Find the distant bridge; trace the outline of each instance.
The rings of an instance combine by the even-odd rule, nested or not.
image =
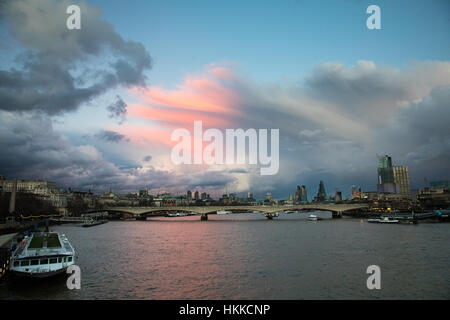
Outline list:
[[[305,204],[303,205],[279,206],[280,205],[268,206],[182,206],[160,207],[108,207],[102,210],[112,213],[122,214],[124,216],[133,217],[137,219],[144,220],[148,217],[164,216],[171,212],[195,213],[201,215],[202,220],[207,220],[207,215],[217,213],[217,211],[246,212],[251,212],[255,211],[270,214],[277,212],[288,211],[302,211],[306,210],[327,211],[332,212],[333,218],[340,217],[345,213],[359,211],[368,208],[368,205],[364,204]]]

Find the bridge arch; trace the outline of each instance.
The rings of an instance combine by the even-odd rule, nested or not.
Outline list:
[[[170,212],[176,212],[193,213],[204,216],[217,213],[217,211],[222,210],[230,211],[234,212],[238,211],[243,212],[251,212],[255,211],[265,213],[272,213],[286,211],[303,211],[307,210],[324,211],[331,211],[334,217],[340,217],[343,213],[358,210],[368,209],[368,204],[306,204],[304,205],[280,206],[276,205],[272,206],[191,206],[169,207],[111,207],[103,209],[103,211],[119,214],[124,214],[138,218],[139,217],[144,218],[154,216],[163,216]],[[102,210],[95,210],[98,212]]]

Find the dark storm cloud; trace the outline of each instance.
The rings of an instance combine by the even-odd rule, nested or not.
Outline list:
[[[101,191],[113,186],[116,191],[135,191],[137,187],[149,184],[156,187],[169,188],[221,188],[234,179],[225,172],[192,173],[188,175],[136,165],[133,161],[117,164],[109,159],[85,139],[79,139],[87,144],[75,145],[53,129],[51,116],[73,111],[117,86],[146,86],[145,72],[151,68],[152,62],[150,55],[141,43],[124,39],[115,31],[113,26],[101,18],[101,9],[83,2],[76,3],[81,7],[81,30],[67,30],[66,25],[66,8],[73,2],[66,0],[19,0],[0,2],[0,25],[8,36],[1,40],[9,43],[7,47],[14,47],[18,53],[12,66],[1,61],[0,75],[0,150],[6,150],[0,158],[0,172],[8,178],[37,178],[56,182],[58,186]],[[116,119],[121,123],[125,120],[128,105],[117,95],[116,101],[106,107],[110,117]],[[92,136],[104,141],[117,142],[129,141],[127,137],[115,131],[103,130]],[[143,161],[149,162],[152,156],[146,156]]]
[[[96,137],[105,141],[118,143],[119,142],[123,141],[128,142],[129,140],[126,136],[117,132],[109,130],[103,130],[101,131],[95,135]]]
[[[250,174],[248,180],[248,189],[261,196],[270,190],[276,196],[286,197],[295,190],[295,186],[304,184],[316,193],[319,181],[324,180],[330,195],[336,187],[348,195],[352,184],[361,185],[364,190],[375,191],[377,181],[377,154],[388,154],[392,156],[395,165],[409,165],[412,187],[420,187],[423,183],[423,177],[449,179],[450,128],[447,124],[450,110],[448,91],[450,83],[450,61],[433,61],[415,62],[402,69],[378,66],[369,61],[360,61],[350,67],[337,63],[326,63],[313,69],[303,81],[265,84],[260,84],[238,77],[232,84],[239,93],[242,108],[240,116],[235,121],[237,127],[250,128],[280,128],[280,170],[276,176],[262,176]]]
[[[225,171],[205,171],[203,172],[199,172],[192,176],[187,179],[184,184],[188,184],[191,188],[200,187],[205,187],[203,188],[212,187],[218,187],[222,188],[228,184],[233,182],[236,180]]]
[[[121,97],[117,95],[116,97],[116,101],[114,103],[107,107],[107,109],[109,113],[110,118],[114,118],[119,120],[119,124],[121,124],[125,121],[127,112],[127,104],[123,101]]]
[[[448,85],[450,80],[449,63],[440,61],[413,63],[406,71],[389,67],[377,66],[372,61],[358,61],[355,66],[347,67],[338,63],[326,63],[319,66],[306,78],[304,92],[317,100],[327,102],[337,106],[341,112],[345,112],[346,116],[365,122],[369,126],[376,126],[395,116],[399,103],[414,101],[428,95],[432,88],[441,85]]]
[[[144,86],[146,80],[144,72],[152,67],[151,57],[142,44],[137,42],[124,40],[114,29],[112,25],[101,19],[101,9],[80,2],[82,26],[81,30],[70,30],[66,28],[66,20],[68,16],[65,11],[71,1],[41,0],[2,1],[0,18],[2,25],[6,25],[12,38],[22,45],[25,52],[16,59],[21,68],[0,69],[0,108],[9,111],[17,111],[38,110],[52,115],[75,110],[82,104],[89,101],[110,89],[120,85],[129,86]]]
[[[0,155],[0,174],[8,178],[39,179],[56,182],[59,187],[72,188],[85,190],[89,189],[99,192],[108,190],[110,186],[121,192],[127,192],[136,191],[140,186],[149,185],[156,188],[162,188],[184,190],[196,187],[202,187],[206,189],[220,189],[234,180],[225,171],[213,172],[201,172],[189,174],[181,174],[165,170],[128,165],[116,165],[107,159],[94,147],[90,145],[72,146],[68,140],[53,130],[52,121],[44,115],[22,114],[0,110],[0,150],[8,150]]]
[[[450,161],[448,161],[450,154],[450,127],[447,120],[450,119],[450,86],[443,86],[433,89],[429,95],[425,97],[420,101],[412,103],[406,107],[401,109],[398,115],[393,120],[392,125],[389,129],[379,133],[379,145],[383,148],[387,150],[401,162],[406,163],[410,166],[410,174],[417,184],[422,183],[425,176],[430,180],[450,179]]]

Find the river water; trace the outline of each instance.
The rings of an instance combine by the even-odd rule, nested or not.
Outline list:
[[[220,215],[209,215],[209,221],[201,221],[198,216],[170,218],[155,218],[145,221],[115,221],[89,228],[73,225],[53,226],[52,230],[66,234],[78,253],[77,265],[81,268],[81,290],[69,290],[66,286],[67,275],[41,281],[29,281],[10,276],[0,284],[0,299],[288,299],[450,299],[450,223],[420,223],[416,225],[398,225],[370,224],[364,220],[352,218],[331,219],[331,212],[316,213],[326,219],[319,221],[308,221],[308,213],[280,214],[279,218],[268,220],[261,213]],[[369,290],[365,284],[369,275],[365,271],[370,264],[381,268],[381,290]]]

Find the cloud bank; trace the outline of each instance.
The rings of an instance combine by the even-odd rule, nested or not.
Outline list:
[[[351,185],[360,185],[366,190],[376,190],[376,154],[390,154],[395,164],[409,165],[412,187],[421,187],[424,179],[450,179],[450,128],[447,123],[450,115],[450,61],[416,61],[403,68],[377,65],[371,61],[356,61],[350,66],[335,62],[329,62],[313,67],[308,73],[290,81],[260,82],[245,75],[230,64],[210,64],[190,75],[173,88],[147,85],[147,73],[152,67],[152,58],[141,43],[125,39],[107,22],[101,18],[101,10],[84,2],[79,3],[83,19],[82,30],[68,30],[65,25],[67,1],[45,0],[0,1],[0,28],[4,28],[7,42],[16,49],[11,60],[0,62],[0,151],[0,173],[11,178],[38,178],[53,181],[64,187],[105,191],[112,186],[115,191],[136,191],[146,185],[160,191],[184,192],[188,189],[201,189],[217,196],[226,191],[237,192],[252,191],[258,198],[269,190],[277,197],[287,198],[297,185],[306,184],[310,198],[317,192],[318,182],[324,179],[328,194],[338,187],[347,196]],[[280,170],[276,176],[260,176],[256,166],[175,166],[170,163],[171,131],[180,127],[192,129],[193,120],[202,120],[204,128],[255,128],[280,129]],[[89,108],[108,93],[114,93],[115,100],[103,106],[105,117],[112,122],[107,126],[90,118],[89,125],[79,125],[90,132],[62,132],[54,129],[55,122],[66,115],[79,113],[81,108]],[[133,102],[127,103],[114,90],[126,88]]]
[[[81,30],[70,30],[66,28],[66,8],[72,3],[67,0],[15,0],[1,2],[0,18],[2,24],[6,26],[12,39],[21,45],[21,53],[16,58],[17,68],[13,67],[8,70],[0,70],[0,109],[10,111],[38,111],[51,115],[74,111],[83,104],[118,86],[145,86],[146,80],[145,71],[152,67],[152,58],[141,43],[125,40],[115,31],[112,25],[101,19],[101,10],[84,2],[79,3],[83,24]]]

